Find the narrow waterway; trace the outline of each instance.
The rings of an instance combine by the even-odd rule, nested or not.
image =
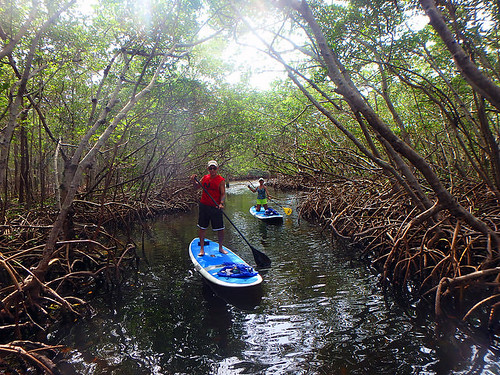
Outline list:
[[[292,214],[285,217],[283,225],[270,225],[260,222],[248,213],[255,196],[242,184],[234,184],[229,187],[226,213],[253,246],[267,254],[274,261],[271,269],[263,271],[263,285],[250,293],[240,291],[230,295],[207,285],[194,270],[187,251],[190,241],[197,236],[196,212],[168,216],[149,223],[148,231],[138,231],[136,238],[141,258],[140,271],[120,291],[94,298],[91,303],[95,311],[94,316],[72,326],[70,332],[54,331],[54,341],[75,348],[71,365],[81,374],[191,374],[500,374],[499,359],[476,338],[469,337],[457,330],[435,335],[433,322],[412,313],[407,313],[390,299],[385,299],[377,285],[377,276],[369,272],[365,265],[353,260],[346,249],[332,249],[329,239],[314,226],[297,220],[294,195],[275,192],[283,206],[292,208]],[[226,221],[226,245],[253,265],[252,251],[230,224]],[[209,232],[209,238],[216,240],[216,236]]]

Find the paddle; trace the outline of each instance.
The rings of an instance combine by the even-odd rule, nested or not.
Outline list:
[[[267,255],[253,247],[241,232],[231,220],[223,210],[221,210],[226,219],[230,222],[251,249],[256,263],[258,267],[266,268],[270,267],[271,263],[271,259]],[[205,192],[211,199],[216,206],[218,204],[206,189],[200,182],[196,177],[194,177],[195,181],[200,185]]]
[[[283,209],[286,215],[290,215],[292,213],[292,209],[288,207],[284,207],[280,204],[274,200],[270,198],[267,198],[276,204]]]
[[[287,216],[291,214],[292,213],[292,209],[288,207],[284,207],[280,204],[274,200],[269,197],[266,197],[270,200],[283,209],[285,213]],[[249,181],[248,181],[252,186],[255,190],[255,186]]]

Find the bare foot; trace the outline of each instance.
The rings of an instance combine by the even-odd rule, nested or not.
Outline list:
[[[200,255],[200,257],[205,255],[204,251],[205,250],[201,249],[198,255],[199,257]]]
[[[225,249],[221,248],[220,250],[219,248],[219,252],[223,254],[228,254],[228,253]]]

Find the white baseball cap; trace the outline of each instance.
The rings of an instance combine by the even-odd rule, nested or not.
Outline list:
[[[213,160],[210,160],[208,163],[208,167],[213,166],[217,167],[218,169],[218,165],[217,161]]]

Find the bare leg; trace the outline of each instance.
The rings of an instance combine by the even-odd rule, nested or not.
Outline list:
[[[217,231],[218,236],[219,248],[219,252],[223,254],[227,254],[228,252],[224,249],[223,249],[224,231],[225,230],[221,230]]]
[[[257,212],[259,212],[261,207],[261,205],[259,204],[257,204],[256,209]]]
[[[200,251],[198,255],[199,256],[204,256],[204,241],[206,230],[207,229],[201,229],[200,227],[199,232],[200,247]]]
[[[268,205],[266,204],[264,204],[264,209],[267,210],[268,209]]]

